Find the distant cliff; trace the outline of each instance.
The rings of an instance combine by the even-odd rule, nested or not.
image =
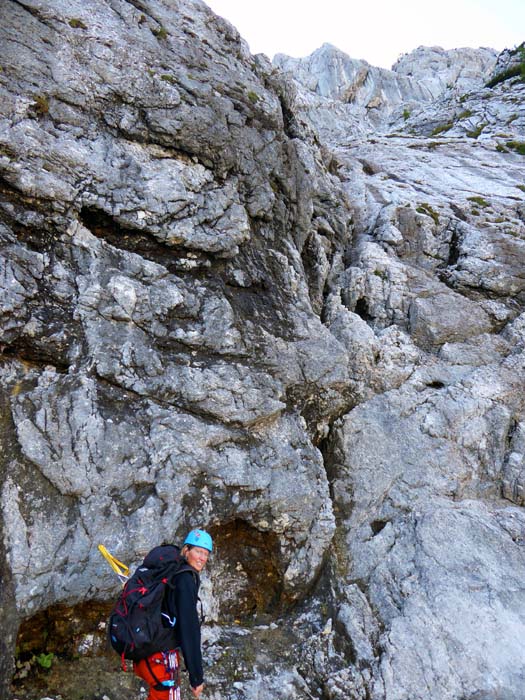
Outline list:
[[[353,59],[329,43],[324,45],[306,58],[295,59],[279,53],[274,60],[274,64],[283,70],[291,73],[296,81],[312,92],[324,97],[370,108],[393,108],[403,102],[432,102],[448,90],[461,91],[482,87],[491,74],[497,60],[497,52],[491,49],[457,49],[446,51],[438,47],[421,47],[399,58],[390,71],[372,66],[365,61]]]
[[[119,586],[96,549],[101,542],[130,565],[164,539],[178,542],[191,524],[209,528],[218,546],[202,589],[209,620],[203,630],[209,698],[354,698],[376,700],[522,698],[525,621],[525,166],[524,51],[421,48],[401,58],[391,71],[374,68],[326,45],[306,59],[252,57],[236,30],[197,0],[92,0],[82,3],[7,0],[1,13],[1,99],[0,306],[2,629],[0,698],[8,698],[14,670],[17,700],[34,700],[37,687],[64,698],[140,696],[139,687],[103,656],[104,615]],[[56,654],[53,671],[35,681],[39,653]]]

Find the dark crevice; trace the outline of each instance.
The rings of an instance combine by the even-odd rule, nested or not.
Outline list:
[[[462,221],[467,221],[467,216],[465,212],[457,205],[454,203],[450,203],[451,208],[455,215]]]
[[[107,214],[95,208],[85,207],[80,210],[80,219],[83,225],[96,237],[105,241],[115,248],[138,255],[146,259],[163,266],[170,272],[187,272],[187,268],[183,267],[186,258],[181,248],[165,245],[159,242],[150,234],[134,229],[124,227]],[[199,261],[204,263],[211,259],[203,253],[192,253],[192,263]]]
[[[7,198],[8,204],[20,205],[25,210],[28,204],[31,209],[35,209],[38,204],[49,206],[52,202],[51,198],[45,199],[28,195],[23,189],[10,182],[5,177],[0,177],[0,194]],[[2,149],[6,148],[9,156],[13,158],[18,158],[19,154],[14,152],[7,147],[2,146]],[[3,209],[2,214],[8,220],[12,219],[8,214],[8,210]]]
[[[345,458],[335,433],[335,428],[341,416],[332,418],[327,434],[316,442],[316,446],[319,450],[322,456],[323,466],[327,477],[330,499],[334,508],[337,521],[349,517],[353,505],[342,507],[335,492],[334,484],[338,478],[344,471],[344,466]],[[348,502],[351,503],[350,492],[347,492]],[[342,414],[346,414],[349,411],[345,410]]]
[[[319,257],[318,252],[318,243],[314,234],[311,234],[306,240],[301,253],[301,258],[313,311],[319,316],[322,314],[323,304],[322,290],[319,289],[319,280],[320,272],[318,262]]]
[[[361,317],[364,321],[369,322],[375,320],[375,317],[371,315],[369,309],[368,302],[365,298],[361,298],[357,300],[355,305],[354,312]]]
[[[509,424],[507,432],[505,439],[505,450],[507,454],[511,449],[513,439],[516,432],[519,424],[516,418],[512,418]]]
[[[279,93],[278,96],[281,107],[283,119],[283,130],[288,138],[293,139],[299,138],[302,136],[300,128],[298,126],[294,112],[289,107],[285,98]]]
[[[450,267],[456,265],[459,259],[461,251],[461,237],[456,226],[452,232],[449,247],[449,254],[447,262],[447,267]]]
[[[370,526],[374,536],[375,536],[381,532],[385,527],[388,523],[390,521],[379,520],[375,520],[370,523]]]
[[[386,173],[387,178],[395,182],[404,183],[405,181],[404,179],[397,176],[392,173]]]
[[[8,222],[17,242],[25,246],[28,250],[38,253],[47,253],[52,261],[58,259],[63,261],[68,259],[70,253],[63,239],[63,235],[46,221],[42,226],[28,225],[24,225],[16,221],[12,220]]]
[[[0,345],[0,362],[7,360],[17,360],[27,365],[32,365],[37,368],[41,368],[51,366],[60,374],[67,374],[71,365],[58,357],[52,350],[30,346],[15,342],[7,345]]]
[[[320,319],[323,324],[326,325],[329,323],[328,318],[328,301],[330,297],[334,292],[334,288],[331,278],[327,277],[324,283],[322,291],[322,302],[321,306]],[[332,259],[330,263],[332,269]]]
[[[105,645],[105,632],[100,629],[100,622],[108,617],[113,603],[104,603],[91,600],[71,607],[59,604],[45,609],[26,619],[20,626],[17,641],[20,659],[30,658],[35,653],[51,653],[68,658],[74,658],[78,653],[77,647],[79,638],[88,634],[93,635],[99,639],[99,646],[103,649]]]
[[[277,536],[274,532],[261,532],[244,520],[238,518],[229,522],[221,523],[220,527],[210,527],[210,533],[214,540],[214,567],[222,572],[226,587],[230,594],[224,594],[225,587],[223,587],[224,602],[221,611],[221,616],[226,622],[235,619],[248,620],[254,616],[282,612],[290,606],[283,593],[284,583],[284,568],[278,557],[279,547]]]
[[[338,473],[334,442],[332,438],[333,422],[327,436],[319,440],[316,445],[321,454],[322,460],[328,483],[329,495],[333,510],[337,515],[336,500],[336,496],[334,487],[334,483]],[[323,565],[321,572],[323,573],[326,567],[326,561]]]
[[[427,387],[434,389],[442,389],[446,387],[446,384],[443,382],[438,380],[434,380],[426,384]]]
[[[309,383],[291,385],[286,388],[285,398],[288,408],[292,413],[297,412],[304,418],[312,442],[317,448],[323,440],[325,432],[325,420],[331,424],[339,418],[347,414],[355,405],[355,400],[349,387],[340,387],[338,406],[334,406],[333,395],[330,390],[325,390],[318,385]]]
[[[367,161],[361,160],[360,161],[363,169],[363,173],[366,175],[371,176],[375,175],[378,171],[370,165]]]

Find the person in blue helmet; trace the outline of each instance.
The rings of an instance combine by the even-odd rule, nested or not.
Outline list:
[[[213,549],[212,537],[205,530],[195,529],[188,533],[183,545],[181,553],[189,567],[176,576],[176,585],[166,591],[163,606],[163,615],[169,623],[174,626],[174,646],[172,650],[157,653],[134,664],[134,672],[151,686],[147,700],[176,700],[180,699],[179,674],[179,648],[182,653],[189,678],[193,696],[198,699],[204,688],[201,646],[201,622],[197,609],[200,580],[199,575],[204,568]]]

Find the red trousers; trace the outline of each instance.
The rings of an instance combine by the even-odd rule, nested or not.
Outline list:
[[[144,680],[150,686],[149,693],[147,700],[171,700],[172,697],[180,697],[180,691],[177,686],[177,694],[173,688],[167,687],[160,689],[158,685],[164,681],[175,680],[179,687],[179,657],[178,652],[170,652],[175,655],[176,663],[176,669],[169,668],[167,657],[167,653],[159,652],[152,655],[146,659],[133,663],[133,668],[135,675]]]

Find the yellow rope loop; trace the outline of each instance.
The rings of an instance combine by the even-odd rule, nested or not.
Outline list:
[[[128,567],[117,559],[101,544],[97,546],[99,550],[102,555],[107,561],[113,570],[119,577],[121,580],[129,578],[130,571]]]

